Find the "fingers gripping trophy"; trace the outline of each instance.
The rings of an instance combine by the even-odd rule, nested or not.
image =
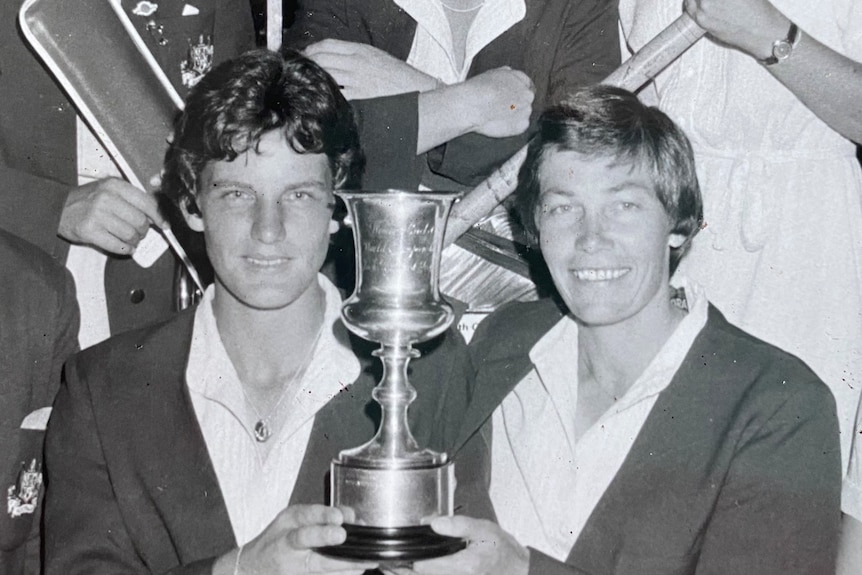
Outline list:
[[[382,344],[374,353],[383,363],[383,377],[371,395],[381,405],[382,419],[376,435],[365,445],[341,452],[331,465],[331,505],[351,509],[355,518],[346,526],[347,539],[343,545],[318,549],[322,553],[336,557],[402,563],[450,554],[464,547],[463,540],[439,535],[422,523],[423,518],[453,514],[454,469],[446,454],[420,448],[408,427],[407,410],[416,395],[407,378],[407,363],[419,354],[411,344],[426,341],[444,332],[455,318],[452,308],[439,294],[438,277],[446,218],[459,193],[441,192],[426,193],[391,190],[379,192],[339,192],[352,219],[356,253],[356,285],[354,293],[342,306],[342,318],[347,328],[362,338]]]

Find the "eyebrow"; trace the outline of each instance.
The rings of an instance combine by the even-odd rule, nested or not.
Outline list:
[[[567,196],[572,195],[572,193],[556,188],[552,188],[552,189],[541,191],[539,195],[540,200],[544,199],[550,196]]]
[[[654,193],[654,189],[651,187],[635,180],[626,180],[602,191],[609,194],[614,194],[633,189],[643,191],[649,193]],[[540,200],[549,196],[569,196],[574,195],[574,193],[563,189],[555,188],[551,188],[551,189],[543,191],[539,194]]]
[[[651,187],[640,182],[632,180],[626,180],[606,190],[609,193],[618,193],[627,190],[633,189],[640,190],[650,193],[654,193],[654,189]]]
[[[252,186],[246,183],[233,180],[222,179],[224,180],[217,180],[210,182],[209,186],[210,188],[225,187],[234,187],[248,189],[252,189]]]
[[[307,180],[288,185],[281,189],[281,193],[297,190],[316,188],[327,190],[332,188],[323,181],[319,180]],[[248,183],[227,179],[213,181],[210,185],[211,188],[226,187],[234,187],[243,189],[254,190],[254,186]]]

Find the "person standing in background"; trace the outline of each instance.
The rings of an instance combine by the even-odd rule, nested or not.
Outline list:
[[[653,89],[646,89],[641,97],[654,102],[686,131],[694,149],[704,197],[705,226],[679,270],[709,288],[712,299],[739,327],[800,357],[828,384],[836,399],[840,423],[843,463],[847,463],[862,380],[862,171],[855,156],[855,143],[862,139],[862,6],[852,0],[830,0],[814,4],[801,0],[685,0],[684,8],[709,34],[657,77]],[[625,41],[635,51],[680,14],[679,2],[672,0],[620,0],[620,15]]]
[[[374,0],[363,3],[328,0],[298,3],[293,24],[285,32],[284,47],[302,49],[338,81],[344,93],[358,111],[362,139],[368,160],[364,181],[365,186],[415,189],[420,183],[468,186],[477,184],[526,143],[532,130],[527,129],[547,104],[560,100],[576,87],[598,82],[618,65],[620,58],[615,34],[617,14],[613,1],[597,0],[573,3],[557,0],[456,0],[452,1]]]
[[[862,141],[862,6],[852,0],[830,0],[814,3],[797,0],[685,0],[684,8],[709,34],[655,80],[656,103],[686,130],[694,146],[705,203],[705,226],[682,270],[708,287],[713,299],[731,320],[752,333],[801,357],[828,384],[836,399],[840,425],[842,461],[851,465],[842,500],[845,520],[837,570],[843,575],[862,572],[862,473],[853,469],[859,465],[859,442],[860,422],[854,423],[862,387],[862,175],[854,144]],[[679,14],[679,3],[671,0],[620,0],[620,15],[626,43],[635,51]]]
[[[414,189],[464,190],[479,184],[526,144],[544,107],[565,98],[573,89],[600,81],[620,64],[615,0],[373,0],[365,2],[318,0],[297,2],[294,22],[285,32],[284,46],[301,50],[332,74],[356,110],[367,163],[362,186],[367,189]],[[534,299],[537,289],[532,280],[510,273],[455,245],[444,253],[440,277],[441,291],[467,303],[470,310],[489,310],[510,299]],[[484,230],[511,238],[518,236],[503,210],[481,223]]]
[[[77,349],[78,311],[71,277],[42,250],[0,229],[0,365],[0,484],[4,498],[0,521],[0,573],[7,575],[35,575],[40,573],[40,519],[42,515],[42,451],[44,434],[54,396],[59,387],[63,362]]]
[[[154,197],[143,193],[120,178],[119,172],[46,69],[28,49],[17,27],[17,14],[22,2],[11,2],[0,5],[0,180],[6,209],[0,211],[0,227],[40,246],[69,268],[74,277],[82,313],[81,344],[84,348],[111,335],[167,318],[175,312],[173,288],[176,261],[170,253],[164,253],[151,268],[143,268],[129,257],[152,224],[166,224]],[[210,67],[255,46],[250,7],[246,0],[218,0],[214,2],[123,0],[122,7],[174,87],[182,96]]]

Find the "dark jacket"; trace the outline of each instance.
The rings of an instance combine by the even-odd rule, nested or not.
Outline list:
[[[564,565],[532,549],[530,573],[641,574],[832,574],[840,516],[840,454],[834,401],[827,387],[800,360],[749,335],[728,323],[717,309],[710,306],[708,320],[668,387],[660,394],[624,462],[590,516]],[[504,307],[481,325],[470,345],[476,376],[475,389],[459,442],[484,445],[484,457],[456,457],[466,476],[488,481],[490,454],[490,416],[503,399],[533,367],[528,355],[531,348],[563,315],[554,303],[548,300]]]
[[[38,409],[50,407],[59,385],[62,365],[66,358],[77,350],[78,312],[71,276],[37,248],[0,229],[0,484],[3,496],[3,509],[0,513],[0,574],[38,573],[40,506],[31,511],[15,505],[28,503],[29,497],[16,497],[17,493],[9,494],[9,488],[14,489],[30,467],[41,468],[44,429],[20,429],[24,419]]]
[[[66,381],[57,397],[46,441],[47,489],[45,529],[46,572],[50,574],[99,573],[210,573],[214,559],[236,546],[225,503],[184,381],[194,317],[191,309],[158,326],[114,337],[77,355],[66,367]],[[370,357],[371,345],[353,338],[351,342],[364,368],[358,380],[318,412],[290,503],[324,503],[329,462],[342,450],[362,444],[373,436],[377,418],[370,394],[379,377],[379,361]],[[466,345],[452,330],[423,349],[426,355],[411,363],[411,382],[419,394],[410,409],[411,427],[419,443],[441,451],[448,447],[442,430],[459,422],[465,404]]]

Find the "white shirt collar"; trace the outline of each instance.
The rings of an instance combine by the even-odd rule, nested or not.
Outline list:
[[[347,340],[340,341],[329,327],[340,321],[341,296],[336,287],[323,274],[318,274],[318,282],[325,294],[324,327],[313,358],[301,382],[300,391],[292,402],[296,419],[305,419],[296,411],[300,409],[302,415],[311,416],[335,395],[354,382],[360,373],[361,367]],[[210,285],[207,289],[196,311],[193,335],[186,374],[187,384],[190,390],[223,405],[236,414],[243,421],[248,421],[253,414],[248,414],[245,410],[249,409],[241,390],[238,375],[223,345],[213,312],[214,286]],[[243,411],[249,417],[242,417]]]
[[[330,327],[340,320],[341,299],[338,290],[323,276],[318,276],[319,285],[323,288],[325,296],[324,328],[313,354],[310,366],[294,391],[284,398],[285,418],[281,427],[275,431],[267,444],[270,449],[264,458],[261,445],[254,440],[252,427],[257,417],[244,398],[236,372],[223,347],[212,310],[213,289],[209,288],[197,310],[186,377],[195,411],[219,484],[237,541],[244,544],[257,536],[271,521],[289,500],[301,468],[317,411],[335,395],[351,384],[360,375],[360,365],[347,340],[336,337]]]
[[[393,0],[396,4],[411,16],[418,23],[412,48],[407,63],[422,71],[435,77],[448,84],[460,82],[465,79],[473,59],[482,49],[515,24],[523,19],[526,13],[526,0],[486,0],[484,4],[478,11],[468,34],[463,66],[461,70],[456,70],[452,36],[447,18],[440,0]]]
[[[694,282],[682,277],[674,280],[674,287],[684,289],[688,311],[665,344],[636,381],[629,389],[595,425],[599,425],[607,416],[621,412],[638,402],[657,395],[667,387],[686,356],[693,342],[707,321],[708,303],[703,288]],[[578,360],[578,324],[570,315],[566,315],[543,337],[532,348],[528,354],[559,413],[574,414],[577,401],[577,385],[573,384],[573,372],[576,380]],[[574,446],[574,418],[564,418],[567,436]]]
[[[701,289],[683,281],[689,312],[641,376],[622,398],[617,401],[574,443],[574,430],[577,402],[577,325],[571,317],[562,318],[532,349],[530,355],[535,367],[504,400],[494,414],[491,495],[501,525],[523,542],[562,560],[567,556],[597,504],[623,463],[661,391],[669,385],[707,319],[708,303]]]

